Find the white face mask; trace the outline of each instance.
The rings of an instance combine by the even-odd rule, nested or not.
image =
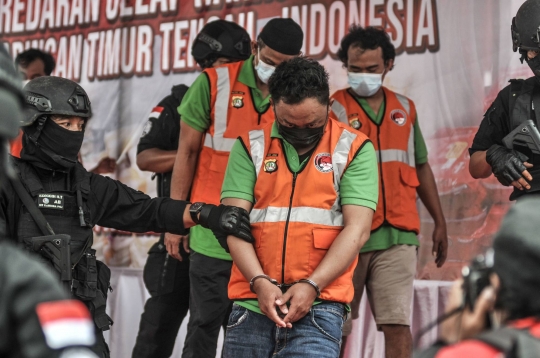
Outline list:
[[[380,74],[362,73],[358,73],[348,72],[348,82],[351,87],[355,93],[362,97],[369,97],[375,94],[381,88],[382,84],[382,79],[384,72]]]
[[[258,62],[256,66],[255,67],[256,72],[257,70],[257,75],[262,82],[266,84],[267,84],[270,77],[273,73],[275,69],[275,67],[267,64],[260,59],[260,54],[258,50],[257,56]]]

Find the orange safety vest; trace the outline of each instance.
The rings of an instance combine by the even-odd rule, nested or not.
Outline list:
[[[349,128],[335,120],[329,120],[325,132],[305,167],[297,173],[292,173],[288,166],[281,139],[271,137],[272,124],[241,137],[251,157],[255,167],[257,178],[254,189],[255,204],[250,214],[252,232],[255,239],[254,247],[264,273],[275,279],[280,283],[290,284],[300,279],[308,278],[318,266],[332,244],[343,228],[343,220],[340,202],[340,180],[349,164],[368,140],[365,135]],[[354,293],[352,282],[353,272],[357,263],[357,258],[343,274],[322,290],[320,299],[348,303],[352,300]],[[243,299],[256,298],[255,294],[250,291],[249,282],[233,262],[229,290],[229,299]]]
[[[252,129],[256,129],[267,123],[273,122],[274,118],[273,110],[269,106],[265,112],[259,113],[255,107],[250,88],[237,80],[244,62],[238,62],[204,70],[209,79],[211,96],[210,103],[211,110],[210,117],[210,125],[205,134],[204,142],[200,153],[192,187],[191,202],[204,202],[214,204],[219,204],[222,185],[231,148],[238,137]]]
[[[388,224],[399,229],[419,233],[420,223],[416,205],[416,190],[420,183],[417,176],[415,162],[414,130],[413,126],[416,120],[416,110],[413,101],[384,87],[383,87],[385,98],[385,113],[379,126],[374,123],[348,89],[339,90],[331,97],[335,100],[331,109],[340,122],[345,123],[367,135],[373,143],[376,151],[379,164],[379,196],[377,209],[374,215],[372,225],[372,232],[384,224]]]

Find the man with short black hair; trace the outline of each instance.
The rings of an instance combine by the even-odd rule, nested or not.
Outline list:
[[[229,296],[235,303],[230,316],[224,351],[224,358],[268,357],[272,356],[337,358],[340,352],[342,327],[347,315],[347,306],[354,296],[352,277],[360,249],[368,239],[373,213],[377,205],[378,187],[376,158],[372,143],[365,135],[338,122],[330,114],[328,74],[317,61],[300,57],[281,63],[270,78],[269,84],[275,120],[262,128],[243,135],[236,141],[232,149],[222,190],[222,201],[251,211],[250,218],[254,242],[248,242],[230,235],[227,241],[234,262],[229,287]]]
[[[417,248],[419,244],[417,236],[420,229],[420,220],[416,206],[416,199],[418,195],[435,221],[432,252],[437,266],[441,267],[446,259],[447,241],[446,225],[432,171],[428,162],[427,149],[421,133],[415,106],[412,100],[381,86],[385,77],[394,67],[395,51],[388,34],[384,30],[371,27],[352,26],[349,33],[342,40],[338,55],[347,71],[349,88],[339,90],[332,95],[333,100],[332,109],[339,121],[368,135],[376,148],[380,174],[378,207],[374,215],[370,239],[362,248],[355,274],[355,298],[351,304],[353,319],[358,318],[360,301],[365,287],[378,329],[384,332],[386,358],[409,357],[412,351],[412,338],[410,330],[410,319],[412,306],[413,282],[416,272]],[[350,334],[352,326],[349,320],[344,330],[344,335]]]
[[[219,203],[221,187],[231,147],[239,135],[273,121],[274,117],[269,105],[268,79],[277,65],[300,54],[303,40],[302,28],[291,19],[272,19],[265,25],[256,41],[251,42],[251,56],[247,60],[205,70],[195,81],[186,94],[178,110],[181,117],[180,142],[171,180],[171,197],[186,199],[191,189],[190,201]],[[184,358],[215,358],[220,327],[227,320],[232,304],[227,295],[227,285],[232,264],[230,255],[222,249],[210,231],[198,226],[190,229],[190,281],[191,291],[189,324],[183,354]],[[179,243],[188,239],[166,234],[165,241],[168,253],[179,260]],[[250,48],[243,45],[237,48],[249,55]]]
[[[55,61],[51,54],[34,48],[32,48],[17,55],[15,62],[24,80],[28,81],[41,76],[50,76],[56,65]]]

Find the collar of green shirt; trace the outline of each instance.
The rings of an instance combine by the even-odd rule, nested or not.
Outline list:
[[[377,114],[376,114],[370,106],[365,98],[359,97],[355,95],[354,94],[352,90],[349,90],[349,91],[367,114],[372,121],[376,124],[380,124],[384,115],[385,109],[385,101],[384,99],[382,103]]]

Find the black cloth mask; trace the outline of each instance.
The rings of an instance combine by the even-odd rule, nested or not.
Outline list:
[[[537,78],[540,78],[540,55],[537,55],[537,56],[531,59],[526,58],[527,63],[534,74]]]
[[[84,131],[70,131],[56,124],[53,120],[49,118],[43,124],[39,124],[33,133],[25,133],[24,141],[25,145],[21,154],[21,159],[33,162],[39,166],[55,170],[70,169],[78,162],[78,156],[84,137]]]
[[[306,148],[319,141],[323,135],[326,124],[320,127],[312,128],[292,128],[281,125],[277,120],[278,128],[278,133],[290,144],[297,150],[301,149]]]

